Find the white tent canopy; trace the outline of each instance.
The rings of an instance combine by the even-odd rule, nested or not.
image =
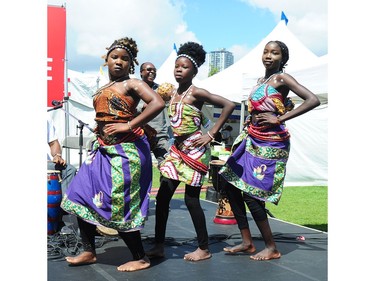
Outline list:
[[[49,112],[53,118],[59,138],[60,143],[63,144],[65,138],[75,138],[77,145],[79,144],[80,128],[79,130],[80,123],[78,120],[88,125],[83,127],[82,134],[85,139],[93,137],[93,133],[87,128],[94,129],[95,125],[95,113],[93,107],[93,103],[92,96],[99,87],[107,83],[108,79],[99,73],[97,74],[89,74],[68,70],[68,91],[69,95],[68,100],[64,105],[63,109],[54,110]],[[63,149],[64,156],[69,163],[77,167],[79,163],[79,149]],[[67,123],[68,130],[65,132],[65,124]],[[83,160],[85,159],[86,153],[85,151],[83,155]],[[86,147],[86,143],[84,143],[84,148]]]
[[[289,30],[286,26],[284,21],[280,21],[276,27],[253,49],[249,53],[232,65],[220,72],[204,80],[194,82],[198,87],[202,87],[215,94],[217,94],[239,103],[247,98],[249,91],[249,87],[256,84],[257,79],[263,75],[265,70],[261,60],[264,47],[269,41],[278,40],[283,42],[288,46],[289,52],[289,61],[287,62],[286,71],[291,74],[302,69],[324,64],[321,59],[314,54],[297,39]],[[327,80],[327,76],[316,77],[325,83]],[[319,92],[314,93],[319,94]]]
[[[327,100],[328,86],[327,77],[328,55],[319,58],[303,45],[288,29],[282,20],[270,34],[266,37],[252,50],[248,54],[231,66],[221,72],[203,80],[194,79],[193,83],[199,87],[202,87],[213,93],[220,95],[240,104],[246,99],[251,87],[255,84],[257,79],[264,74],[264,68],[261,61],[261,55],[266,42],[273,40],[281,40],[289,47],[290,57],[286,70],[302,84],[320,97],[323,105],[297,118],[288,121],[287,126],[291,134],[291,149],[285,182],[286,186],[296,185],[300,186],[319,185],[327,185],[328,181],[327,148],[327,142],[328,104]],[[69,69],[67,75],[69,81],[68,85],[69,99],[63,106],[69,114],[60,109],[49,112],[54,120],[61,143],[65,137],[79,137],[79,123],[72,115],[92,129],[95,125],[95,115],[92,102],[92,96],[99,87],[107,83],[108,78],[99,73],[95,74],[80,73]],[[156,82],[160,83],[167,82],[177,85],[173,74],[176,52],[174,48],[167,59],[158,70]],[[68,161],[77,167],[79,162],[79,151],[75,149],[68,150],[64,149],[63,153]],[[84,126],[82,133],[85,138],[93,138],[93,133]],[[68,132],[64,129],[67,122]],[[83,161],[86,155],[84,151]]]
[[[166,82],[170,83],[176,86],[177,87],[178,85],[174,77],[174,69],[175,61],[177,57],[177,53],[175,48],[174,50],[174,47],[170,54],[164,62],[157,71],[157,73],[155,81],[160,84]]]
[[[222,96],[237,103],[241,103],[243,108],[251,88],[255,85],[258,78],[263,76],[265,70],[261,60],[264,47],[269,41],[280,40],[288,46],[290,57],[285,71],[293,76],[300,83],[308,88],[320,98],[322,104],[317,108],[297,118],[287,121],[287,126],[292,136],[290,156],[287,166],[287,172],[284,184],[291,186],[316,185],[328,185],[327,147],[328,137],[327,127],[328,121],[328,76],[327,72],[328,64],[328,56],[318,57],[302,44],[287,28],[284,21],[280,21],[273,31],[262,40],[257,46],[241,59],[226,69],[204,80],[195,81],[195,85],[206,89],[211,92]],[[289,94],[298,105],[299,100],[294,93]]]

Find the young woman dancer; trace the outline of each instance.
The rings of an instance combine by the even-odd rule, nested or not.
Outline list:
[[[224,251],[231,253],[241,252],[254,253],[256,249],[252,239],[246,214],[245,202],[248,207],[256,224],[260,231],[265,243],[265,249],[249,257],[254,260],[266,260],[279,258],[281,254],[276,247],[268,220],[265,205],[266,200],[277,205],[282,194],[285,172],[290,149],[289,134],[284,122],[312,110],[320,104],[319,99],[309,90],[300,84],[290,75],[282,72],[289,58],[289,52],[287,46],[281,41],[271,41],[266,44],[262,57],[265,73],[264,77],[259,78],[258,82],[251,92],[248,99],[249,113],[244,131],[236,139],[232,148],[232,154],[219,172],[227,183],[223,186],[227,194],[242,237],[242,243],[233,247],[224,248]],[[290,90],[305,101],[294,109],[288,96]]]
[[[156,198],[155,246],[145,253],[151,258],[164,257],[164,246],[167,222],[169,211],[169,203],[180,182],[185,182],[185,203],[191,216],[198,239],[198,247],[195,251],[185,255],[183,259],[191,261],[200,261],[211,257],[208,247],[208,236],[205,217],[200,204],[200,193],[204,178],[207,172],[210,158],[210,143],[233,111],[235,107],[234,103],[220,96],[211,93],[204,89],[194,86],[191,82],[204,62],[206,53],[200,44],[193,42],[187,42],[179,48],[174,70],[174,76],[179,85],[171,97],[169,109],[169,116],[175,140],[166,159],[159,165],[162,176],[161,185]],[[204,103],[211,104],[222,107],[222,112],[215,124],[206,134],[202,134],[201,127],[206,122],[201,110]]]
[[[149,204],[149,194],[152,183],[152,162],[149,144],[142,127],[164,109],[164,101],[142,80],[128,77],[134,73],[134,63],[138,64],[136,57],[138,52],[137,43],[131,38],[126,37],[114,41],[108,49],[105,59],[108,69],[110,82],[95,93],[93,102],[96,115],[95,119],[97,123],[96,132],[97,138],[93,145],[92,151],[69,186],[61,204],[62,208],[69,213],[77,215],[83,246],[83,252],[77,256],[65,258],[72,265],[77,265],[95,263],[97,259],[95,245],[96,226],[103,226],[117,230],[119,235],[132,253],[133,260],[118,266],[118,271],[135,271],[150,267],[150,262],[145,254],[141,239],[140,231],[144,226]],[[148,104],[147,108],[140,114],[136,116],[136,107],[141,99]]]

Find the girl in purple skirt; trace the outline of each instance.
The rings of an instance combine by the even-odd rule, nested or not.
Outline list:
[[[65,258],[70,264],[77,265],[95,263],[97,259],[95,249],[96,226],[103,226],[116,230],[133,255],[133,260],[118,266],[118,271],[134,271],[150,267],[150,262],[145,254],[142,243],[140,231],[144,226],[147,215],[149,203],[149,194],[152,183],[152,163],[149,143],[142,127],[162,111],[164,107],[164,102],[146,83],[139,79],[129,77],[134,71],[134,64],[138,64],[136,57],[138,52],[137,43],[131,38],[126,37],[114,41],[108,49],[105,59],[108,70],[110,82],[98,90],[93,97],[93,103],[96,114],[96,139],[92,145],[92,151],[80,168],[77,174],[68,188],[60,206],[66,211],[76,215],[78,220],[83,246],[83,252],[77,256]],[[136,116],[136,108],[141,98],[148,106],[140,115]]]
[[[242,237],[242,243],[233,247],[224,248],[225,252],[234,253],[241,252],[252,253],[256,252],[247,220],[245,202],[248,207],[256,224],[260,231],[265,243],[265,249],[258,253],[249,257],[254,260],[266,260],[279,258],[281,254],[276,248],[271,229],[269,224],[265,207],[265,202],[270,202],[277,205],[282,194],[285,172],[290,149],[289,134],[284,122],[307,112],[318,106],[320,102],[316,95],[300,84],[291,75],[282,72],[289,58],[289,52],[287,46],[281,41],[270,41],[265,46],[262,57],[265,73],[264,77],[259,78],[257,84],[250,93],[248,100],[248,110],[250,114],[246,121],[244,130],[236,139],[232,148],[232,154],[219,172],[226,182],[224,188],[228,197]],[[288,95],[291,90],[304,101],[295,109]]]

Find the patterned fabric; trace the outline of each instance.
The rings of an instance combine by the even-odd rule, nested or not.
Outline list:
[[[100,139],[102,145],[110,145],[117,144],[121,142],[130,142],[134,141],[143,135],[144,135],[144,130],[139,127],[132,130],[132,132],[120,133],[113,135],[108,135],[104,133],[103,128],[107,123],[126,122],[132,120],[136,110],[136,105],[131,97],[115,92],[109,88],[99,89],[94,96],[93,103],[96,113],[95,121],[97,122],[96,132]],[[124,83],[126,87],[126,81]]]
[[[134,129],[130,132],[113,135],[106,135],[103,130],[105,123],[124,122],[132,118],[136,105],[130,98],[106,88],[98,90],[94,97],[94,106],[98,125],[96,129],[97,139],[92,145],[92,151],[80,168],[67,190],[60,205],[66,212],[74,214],[94,225],[100,225],[122,231],[131,231],[143,228],[147,215],[149,203],[149,194],[152,183],[152,162],[149,144],[143,130],[139,128]]]
[[[201,111],[194,106],[180,102],[178,103],[172,103],[169,107],[169,115],[170,121],[174,136],[180,136],[189,135],[199,130],[201,125],[206,127],[209,122],[209,119],[203,115]]]
[[[179,156],[188,166],[197,171],[201,173],[206,174],[208,171],[208,167],[202,163],[194,159],[190,156],[179,150],[178,149],[175,145],[172,145],[171,150],[172,153],[179,155]]]
[[[101,225],[121,231],[127,231],[143,228],[147,214],[149,203],[149,194],[152,183],[152,163],[149,145],[145,135],[134,142],[115,144],[117,145],[99,145],[99,141],[95,141],[93,145],[93,150],[82,165],[70,185],[62,200],[61,207],[69,213],[74,214],[91,223],[97,225]]]
[[[94,95],[93,104],[96,112],[96,116],[95,121],[100,122],[112,122],[110,123],[118,122],[122,122],[126,121],[131,120],[134,115],[136,111],[136,105],[131,97],[115,92],[110,88],[107,88],[100,90]],[[126,85],[126,82],[123,83]]]
[[[178,143],[175,141],[174,147],[160,164],[160,171],[164,177],[179,181],[192,186],[202,186],[205,174],[207,173],[211,153],[208,145],[200,148],[192,147],[191,142],[202,135],[200,128],[202,122],[203,116],[200,110],[191,105],[180,102],[178,103],[172,103],[169,107],[169,115],[174,136],[188,136],[182,143]]]
[[[227,181],[241,190],[258,199],[271,202],[277,205],[282,195],[284,181],[286,170],[286,165],[289,155],[290,148],[289,135],[284,125],[265,127],[258,126],[250,123],[236,139],[232,148],[233,153],[219,172],[224,178]],[[249,109],[250,115],[255,109],[257,112],[264,111],[271,111],[278,115],[285,111],[281,94],[271,86],[263,84],[253,89],[249,97]]]
[[[278,92],[275,88],[267,84],[262,84],[254,87],[251,92],[248,101],[248,110],[250,113],[255,110],[260,112],[264,111],[273,112],[277,113],[278,115],[282,115],[286,112],[284,104],[282,94]]]

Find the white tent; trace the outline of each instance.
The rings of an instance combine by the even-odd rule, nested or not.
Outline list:
[[[82,134],[84,138],[84,147],[82,160],[86,159],[86,143],[88,139],[93,137],[93,133],[89,130],[95,128],[95,114],[92,101],[92,96],[99,87],[107,83],[108,78],[99,73],[82,73],[70,70],[69,69],[67,74],[68,80],[67,87],[68,89],[69,97],[63,108],[55,110],[49,112],[54,120],[59,138],[60,143],[63,144],[65,139],[70,139],[68,146],[77,148],[68,149],[64,148],[63,153],[67,161],[78,168],[80,159],[79,150],[79,139],[81,131],[80,127],[82,127]],[[65,124],[68,123],[68,129],[65,131]],[[82,126],[80,122],[88,125]]]
[[[286,67],[286,72],[291,73],[298,70],[307,68],[321,64],[321,60],[299,41],[288,29],[284,21],[280,21],[276,27],[253,49],[250,52],[235,63],[222,71],[206,79],[194,83],[199,87],[204,88],[215,94],[217,94],[239,103],[247,98],[249,91],[249,87],[256,84],[257,79],[264,74],[264,67],[261,60],[261,56],[266,43],[272,40],[277,40],[282,41],[288,46],[290,57]],[[327,76],[323,76],[320,80],[326,82],[327,80]]]
[[[287,126],[292,135],[291,142],[291,149],[285,182],[286,186],[297,185],[327,185],[328,181],[327,148],[328,139],[327,134],[328,113],[327,92],[327,60],[328,56],[318,58],[300,42],[288,29],[282,20],[270,34],[259,43],[256,47],[240,60],[225,70],[213,76],[203,80],[194,79],[193,83],[199,87],[203,87],[213,93],[218,94],[238,103],[242,103],[246,98],[252,85],[264,72],[264,68],[261,62],[261,55],[265,44],[271,40],[279,40],[285,42],[290,51],[290,58],[286,71],[321,98],[322,105],[315,109],[299,117],[287,122]],[[79,123],[72,115],[87,125],[82,131],[85,140],[94,136],[87,127],[93,128],[95,124],[94,119],[95,115],[92,103],[92,96],[97,88],[107,83],[108,78],[99,73],[95,74],[81,73],[68,70],[68,86],[69,98],[64,107],[69,114],[59,109],[49,112],[55,121],[61,143],[66,136],[78,139],[80,131],[78,127]],[[160,83],[168,82],[176,85],[173,73],[174,64],[177,52],[173,49],[170,55],[158,70],[156,82]],[[78,149],[64,149],[68,161],[78,167],[79,159]],[[65,122],[68,122],[69,131],[65,132]]]
[[[174,47],[170,54],[164,62],[159,68],[157,71],[157,75],[155,81],[156,82],[160,84],[166,82],[170,83],[176,86],[177,87],[178,85],[174,77],[174,69],[175,61],[177,57],[177,52],[175,48]]]
[[[284,21],[280,21],[273,31],[262,40],[257,46],[241,59],[226,69],[204,80],[194,82],[197,86],[241,104],[244,113],[244,105],[251,88],[264,73],[264,67],[261,60],[261,56],[265,45],[270,41],[275,40],[283,41],[288,47],[290,57],[285,71],[294,77],[302,84],[319,96],[322,105],[315,109],[286,123],[292,136],[290,157],[287,166],[287,172],[285,184],[290,186],[311,185],[327,185],[328,181],[327,147],[328,137],[327,129],[328,125],[328,76],[327,72],[328,64],[328,56],[318,57],[302,44],[288,29]],[[298,105],[299,100],[292,92],[290,95]]]

